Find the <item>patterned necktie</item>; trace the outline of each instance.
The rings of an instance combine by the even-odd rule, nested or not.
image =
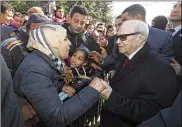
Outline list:
[[[122,65],[122,69],[123,68],[127,65],[129,61],[128,57],[126,57]]]

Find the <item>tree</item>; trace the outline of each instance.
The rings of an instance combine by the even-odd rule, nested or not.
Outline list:
[[[57,1],[56,4],[64,8],[65,12],[68,12],[70,8],[71,8],[76,5],[80,5],[84,6],[88,9],[89,15],[90,15],[94,18],[98,20],[103,22],[110,23],[112,22],[113,16],[111,15],[112,9],[112,1],[98,1],[94,0],[96,1],[91,0],[85,1],[65,1],[59,0],[61,1]]]
[[[15,11],[21,12],[26,11],[24,12],[28,11],[28,9],[34,6],[36,6],[40,7],[44,10],[46,9],[44,8],[48,5],[48,1],[43,1],[36,0],[32,1],[8,1],[8,3],[12,5],[14,7]]]
[[[94,0],[82,1],[67,1],[59,0],[61,1],[56,1],[56,5],[59,6],[64,7],[62,8],[66,11],[64,12],[68,12],[70,9],[71,8],[76,5],[80,5],[85,6],[88,10],[90,16],[91,14],[91,16],[99,21],[101,21],[107,23],[111,23],[113,18],[112,14],[111,16],[112,6],[112,1],[98,1]],[[49,1],[45,1],[35,0],[33,1],[8,1],[8,3],[9,3],[14,7],[15,11],[17,11],[21,12],[26,11],[30,8],[34,6],[38,6],[42,8],[45,12],[45,7],[49,7],[48,6]]]

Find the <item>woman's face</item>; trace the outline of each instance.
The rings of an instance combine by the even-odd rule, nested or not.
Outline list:
[[[68,56],[70,48],[71,43],[70,42],[67,37],[66,35],[62,43],[61,41],[60,44],[61,42],[59,52],[60,53],[60,57],[61,59],[65,59],[69,57]]]

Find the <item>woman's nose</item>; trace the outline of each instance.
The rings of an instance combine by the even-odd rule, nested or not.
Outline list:
[[[67,41],[67,42],[70,47],[71,43],[68,39]]]
[[[122,41],[118,38],[116,42],[118,44],[122,43],[120,42]]]

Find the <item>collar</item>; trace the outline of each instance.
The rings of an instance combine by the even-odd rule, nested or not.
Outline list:
[[[139,47],[137,50],[130,55],[129,55],[128,59],[129,58],[130,61],[133,57],[142,47]]]
[[[180,25],[174,28],[175,32],[172,33],[173,37],[182,27],[182,25]]]

